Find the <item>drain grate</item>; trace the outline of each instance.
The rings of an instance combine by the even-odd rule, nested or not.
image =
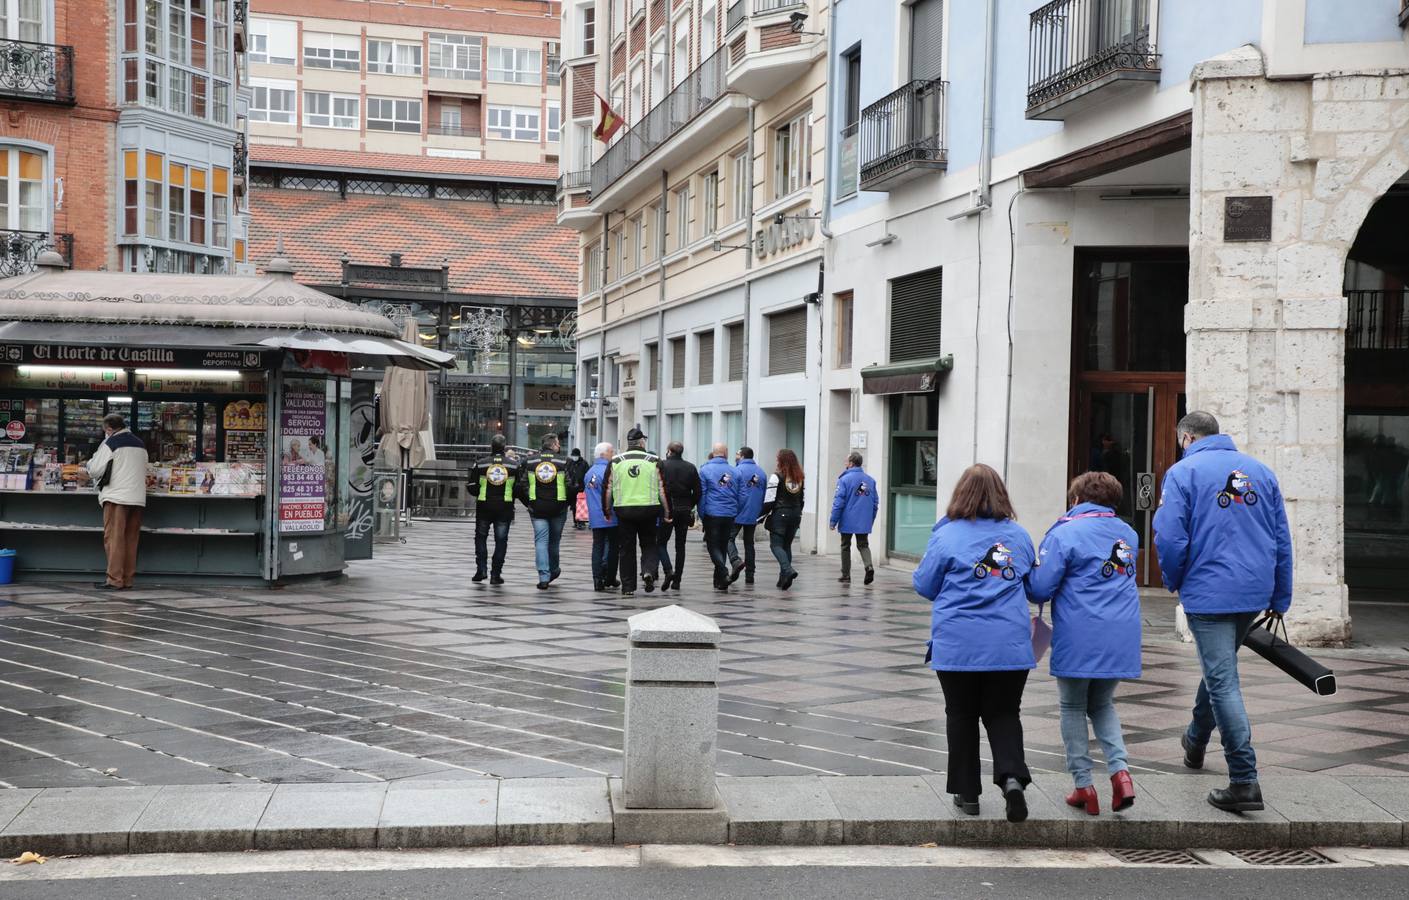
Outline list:
[[[1250,865],[1267,866],[1308,866],[1333,865],[1334,861],[1317,852],[1303,849],[1254,849],[1252,850],[1238,850],[1230,851],[1233,856]]]
[[[1182,850],[1148,849],[1114,849],[1107,851],[1123,862],[1134,865],[1161,865],[1194,866],[1204,865],[1203,861],[1186,851]]]

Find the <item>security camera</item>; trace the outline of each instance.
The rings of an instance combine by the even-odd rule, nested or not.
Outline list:
[[[712,247],[713,252],[721,252],[723,248],[722,241],[717,239],[712,242],[711,249]]]
[[[777,212],[774,217],[774,224],[781,226],[784,222],[786,217],[782,212]]]
[[[789,15],[790,30],[794,33],[800,33],[804,27],[808,16],[806,12],[796,11]]]

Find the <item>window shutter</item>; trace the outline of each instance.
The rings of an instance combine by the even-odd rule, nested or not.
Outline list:
[[[698,385],[708,385],[714,383],[715,364],[715,331],[708,331],[698,333]]]
[[[728,326],[727,332],[729,345],[728,350],[728,380],[732,382],[743,381],[745,347],[744,342],[744,323],[736,323]]]
[[[672,359],[672,388],[683,388],[685,384],[685,342],[683,338],[676,338],[671,340],[670,344]]]
[[[660,368],[660,350],[659,345],[653,343],[646,346],[648,371],[647,378],[649,391],[656,391],[658,388]]]
[[[939,80],[942,76],[941,58],[943,31],[943,0],[919,0],[912,6],[911,23],[911,80]]]
[[[940,352],[940,331],[942,300],[942,268],[937,268],[891,280],[890,346],[890,362],[897,362],[938,356]]]
[[[806,357],[805,349],[807,325],[807,311],[805,306],[769,316],[769,355],[767,375],[775,375],[804,372]]]

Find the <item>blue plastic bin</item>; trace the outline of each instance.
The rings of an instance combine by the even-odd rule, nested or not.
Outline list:
[[[16,556],[16,551],[11,549],[0,549],[0,585],[12,583]]]

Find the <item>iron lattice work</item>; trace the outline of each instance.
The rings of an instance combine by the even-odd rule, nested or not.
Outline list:
[[[75,102],[73,78],[73,47],[64,45],[55,45],[3,39],[0,43],[0,95],[44,102],[71,104]]]
[[[234,174],[238,179],[247,176],[248,166],[248,146],[246,136],[242,133],[236,136],[233,155],[233,168]]]
[[[1150,40],[1149,0],[1054,0],[1031,14],[1029,40],[1029,82],[1027,106],[1031,109],[1082,87],[1112,72],[1124,70],[1159,71],[1160,58]]]
[[[35,261],[40,254],[49,250],[57,251],[68,265],[72,265],[73,234],[60,234],[52,235],[42,232],[11,230],[2,230],[0,234],[0,277],[10,277],[30,272],[35,269]]]
[[[861,181],[867,182],[909,163],[920,162],[937,166],[947,163],[944,129],[944,104],[945,82],[939,81],[914,80],[867,107],[862,114],[860,125]]]

